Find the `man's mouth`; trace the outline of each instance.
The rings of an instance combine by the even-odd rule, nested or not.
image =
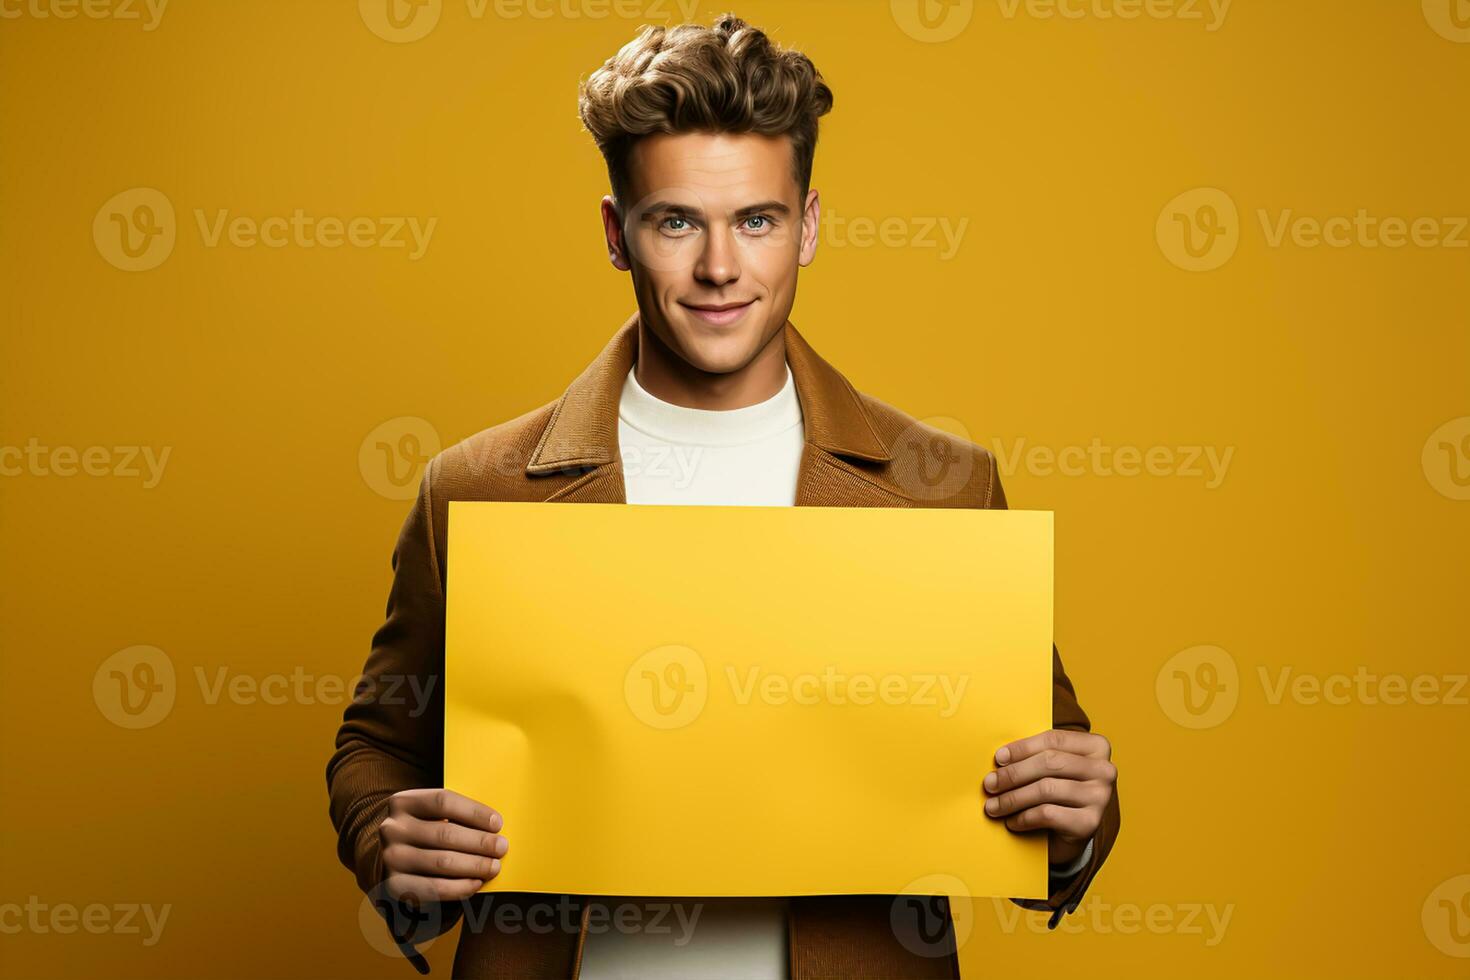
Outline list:
[[[726,325],[734,322],[743,316],[745,312],[754,305],[755,299],[741,303],[707,304],[700,304],[680,303],[695,316],[709,323],[719,325]]]

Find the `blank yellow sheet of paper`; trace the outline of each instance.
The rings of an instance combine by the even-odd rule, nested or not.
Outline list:
[[[1039,836],[1017,836],[983,814],[981,783],[997,746],[1050,727],[1053,523],[1048,512],[917,509],[785,508],[452,502],[449,521],[446,675],[445,785],[502,811],[511,851],[488,891],[694,896],[904,893],[940,876],[947,891],[1006,897],[1046,896],[1046,844]]]

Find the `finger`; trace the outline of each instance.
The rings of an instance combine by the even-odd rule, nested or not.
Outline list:
[[[1081,780],[1095,780],[1110,783],[1116,779],[1116,769],[1110,761],[1050,749],[1046,749],[1020,761],[1000,768],[986,775],[983,785],[988,794],[998,794],[1047,777]]]
[[[501,864],[498,858],[452,851],[425,849],[406,844],[393,844],[385,848],[382,855],[384,866],[396,874],[406,874],[437,878],[490,880],[498,874]]]
[[[407,844],[422,848],[456,851],[468,854],[499,858],[504,857],[508,850],[508,841],[502,836],[486,831],[468,828],[445,820],[423,820],[410,816],[384,818],[380,831],[383,841],[389,844]]]
[[[416,900],[421,903],[436,901],[454,901],[467,898],[477,893],[484,883],[481,879],[463,879],[435,878],[404,874],[394,874],[385,879],[385,890],[396,901]]]
[[[1026,738],[1014,741],[998,749],[994,760],[999,767],[1014,763],[1048,749],[1105,759],[1110,758],[1111,747],[1106,738],[1098,734],[1062,729],[1054,729]]]
[[[1046,830],[1057,832],[1072,839],[1084,839],[1094,833],[1098,822],[1092,810],[1046,803],[1023,810],[1006,818],[1004,822],[1008,829],[1019,832]]]
[[[1105,803],[1104,790],[1099,784],[1069,779],[1045,778],[987,800],[984,808],[986,813],[993,817],[1007,816],[1035,806],[1052,803],[1070,807],[1085,807]]]
[[[428,820],[450,820],[465,826],[497,833],[503,827],[504,819],[496,810],[453,791],[445,789],[426,788],[405,791],[395,794],[392,800],[402,813]]]

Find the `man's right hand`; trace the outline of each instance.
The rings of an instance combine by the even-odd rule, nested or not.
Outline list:
[[[499,872],[502,858],[508,850],[508,842],[500,833],[504,818],[492,808],[445,789],[426,788],[401,791],[390,797],[387,814],[378,831],[385,889],[396,902],[410,896],[419,902],[452,901],[470,897]]]

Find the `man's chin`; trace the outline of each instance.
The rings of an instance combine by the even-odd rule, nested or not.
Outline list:
[[[683,328],[680,332],[678,354],[692,366],[701,371],[714,374],[725,374],[737,371],[749,364],[761,348],[762,336],[758,329],[744,328],[734,332],[722,333],[719,328],[710,328],[707,324]]]

